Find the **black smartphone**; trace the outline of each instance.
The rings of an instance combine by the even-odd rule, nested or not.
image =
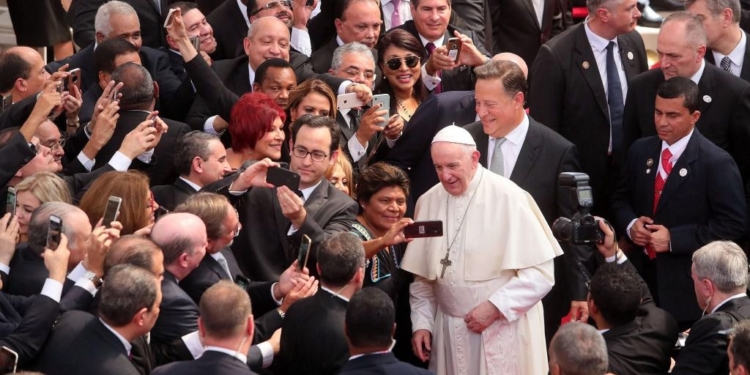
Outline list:
[[[250,280],[246,277],[240,274],[236,274],[234,280],[235,284],[246,290],[248,289],[250,284]]]
[[[438,237],[443,237],[443,221],[419,221],[404,227],[403,232],[406,238],[415,238]]]
[[[55,215],[51,215],[49,221],[46,247],[52,250],[56,250],[58,247],[60,242],[62,229],[62,219]]]
[[[77,68],[70,71],[70,75],[68,77],[68,90],[71,91],[70,89],[72,86],[76,86],[79,90],[80,92],[81,86],[81,72],[80,68]]]
[[[0,113],[5,111],[9,109],[12,105],[13,104],[12,99],[12,94],[8,94],[2,97],[2,111],[0,111]]]
[[[307,264],[311,247],[311,239],[307,235],[303,235],[302,238],[297,260],[297,271],[301,272]]]
[[[113,221],[116,221],[120,208],[122,200],[120,197],[114,196],[110,196],[106,206],[102,223],[105,227],[110,228]]]
[[[290,190],[295,191],[299,191],[300,176],[296,173],[284,168],[277,167],[273,167],[268,169],[266,179],[267,182],[277,187],[283,186],[287,186]]]
[[[6,346],[2,346],[0,349],[0,373],[4,374],[11,373],[16,373],[17,369],[18,357],[18,353],[11,349]]]
[[[309,7],[312,7],[314,4],[314,0],[307,0],[305,5]]]
[[[448,56],[451,57],[454,62],[458,61],[458,60],[460,56],[460,51],[462,43],[461,43],[460,39],[456,38],[450,38],[447,43],[448,52]]]
[[[7,191],[6,206],[6,213],[10,213],[11,215],[11,219],[15,216],[16,210],[16,204],[17,196],[15,188],[9,187]]]

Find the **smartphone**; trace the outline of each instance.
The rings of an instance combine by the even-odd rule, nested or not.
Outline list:
[[[337,109],[349,109],[354,108],[361,107],[366,104],[357,98],[357,93],[348,93],[346,94],[338,95],[337,100]]]
[[[12,105],[13,104],[12,99],[12,94],[8,94],[2,97],[2,112],[3,112],[9,109]]]
[[[8,187],[7,191],[6,206],[6,213],[10,213],[11,215],[11,219],[15,216],[16,210],[16,197],[17,199],[16,190],[12,187]]]
[[[314,6],[314,0],[307,0],[305,5],[309,7],[310,7]]]
[[[403,231],[406,238],[415,238],[438,237],[443,237],[443,221],[419,221],[405,227]]]
[[[56,250],[58,248],[60,241],[62,229],[62,219],[54,215],[50,215],[46,247],[52,250]]]
[[[0,373],[4,374],[11,373],[16,373],[17,369],[18,357],[18,353],[11,349],[6,346],[2,346],[0,349]]]
[[[460,39],[453,37],[455,38],[450,38],[447,43],[448,52],[448,56],[452,58],[454,62],[459,60],[460,55],[460,51],[462,44],[460,40]]]
[[[174,8],[170,9],[165,19],[164,28],[167,28],[171,22],[174,15],[174,12],[176,12],[178,8]]]
[[[116,87],[112,89],[110,99],[112,101],[116,101],[118,97],[118,93],[119,93],[117,88]]]
[[[301,244],[299,250],[297,262],[297,271],[300,272],[306,267],[309,257],[311,246],[311,239],[306,235],[302,236]]]
[[[200,36],[195,36],[189,38],[190,41],[197,52],[200,52]]]
[[[61,80],[62,81],[58,81],[58,84],[56,88],[58,93],[61,95],[63,94],[65,87],[65,83]]]
[[[68,90],[71,91],[70,89],[72,86],[76,86],[79,90],[80,92],[81,86],[81,72],[80,68],[77,68],[70,71],[70,75],[68,77]]]
[[[266,179],[267,182],[277,187],[283,186],[287,186],[290,190],[295,191],[299,191],[300,175],[287,169],[282,168],[278,167],[268,168]]]
[[[236,285],[240,286],[242,289],[246,290],[248,289],[250,284],[250,280],[246,277],[240,274],[236,274],[235,277],[234,281]]]
[[[384,110],[390,113],[390,96],[387,94],[377,94],[379,95],[374,95],[372,100],[371,103],[371,107],[373,107],[377,105],[378,104],[382,104],[382,106],[379,110]],[[387,118],[386,120],[381,123],[381,126],[385,127],[388,122]]]
[[[112,222],[116,220],[119,213],[120,208],[122,200],[120,197],[114,196],[110,196],[106,206],[102,223],[105,227],[110,228]]]

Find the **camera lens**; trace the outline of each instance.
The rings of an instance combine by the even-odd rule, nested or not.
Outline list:
[[[551,229],[554,236],[558,241],[569,241],[572,230],[572,225],[570,219],[563,217],[559,217],[561,218],[556,219],[552,225]]]

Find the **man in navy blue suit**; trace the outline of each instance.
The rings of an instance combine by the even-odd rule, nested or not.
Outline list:
[[[630,149],[622,179],[613,197],[612,211],[620,233],[625,233],[638,250],[630,253],[631,260],[640,270],[659,306],[673,315],[682,329],[687,328],[701,317],[701,311],[690,287],[691,255],[703,245],[719,239],[741,241],[746,234],[746,204],[741,177],[734,159],[726,152],[704,137],[694,126],[700,117],[698,86],[688,78],[674,77],[661,84],[656,93],[654,117],[657,135],[637,140]]]

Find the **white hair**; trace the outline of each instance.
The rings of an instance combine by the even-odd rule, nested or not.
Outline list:
[[[100,33],[106,37],[110,35],[113,31],[110,19],[113,14],[126,15],[137,15],[137,13],[133,7],[127,3],[116,0],[112,0],[100,6],[96,14],[94,28],[95,26],[95,32]]]

